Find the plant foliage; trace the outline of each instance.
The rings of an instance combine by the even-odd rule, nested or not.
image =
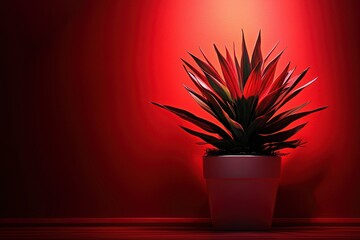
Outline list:
[[[271,155],[280,154],[279,150],[286,148],[295,148],[303,144],[302,139],[288,140],[306,125],[306,122],[294,127],[289,127],[290,124],[312,113],[317,112],[327,107],[322,107],[308,111],[299,111],[309,103],[305,103],[292,109],[282,111],[281,108],[317,79],[315,79],[299,87],[300,82],[307,72],[308,68],[293,77],[295,69],[289,69],[289,63],[279,75],[275,76],[276,67],[283,51],[268,62],[269,58],[276,46],[263,58],[261,50],[261,36],[260,31],[251,58],[248,53],[244,37],[242,33],[242,54],[239,61],[235,53],[235,48],[232,56],[226,47],[226,54],[222,55],[214,43],[214,46],[222,72],[215,68],[202,51],[203,60],[189,53],[198,67],[197,67],[182,59],[185,70],[198,90],[198,93],[186,85],[185,88],[200,107],[214,117],[221,124],[216,124],[195,115],[185,110],[166,105],[152,103],[171,112],[199,127],[203,131],[201,132],[180,126],[187,132],[201,139],[216,148],[207,152],[211,154],[256,154]]]

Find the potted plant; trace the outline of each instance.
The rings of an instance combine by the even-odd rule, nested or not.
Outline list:
[[[224,57],[214,43],[214,46],[221,69],[221,74],[201,51],[204,61],[190,53],[198,68],[183,60],[185,70],[198,90],[198,93],[186,85],[185,88],[202,109],[210,114],[216,123],[199,117],[185,110],[166,105],[152,103],[171,112],[199,127],[203,131],[199,131],[180,126],[183,130],[203,140],[207,144],[212,146],[203,158],[203,170],[208,189],[210,210],[213,226],[217,229],[270,229],[281,167],[281,150],[287,148],[295,148],[304,144],[301,139],[288,140],[306,125],[306,123],[294,126],[289,125],[303,117],[326,108],[322,107],[309,111],[299,111],[309,103],[292,108],[283,107],[306,87],[313,83],[315,79],[299,87],[300,82],[307,72],[308,68],[294,76],[295,69],[290,69],[290,63],[275,77],[275,71],[282,51],[269,62],[269,58],[276,46],[263,58],[261,50],[261,36],[260,31],[250,60],[243,33],[242,34],[242,55],[239,62],[234,49],[233,57],[227,49]]]

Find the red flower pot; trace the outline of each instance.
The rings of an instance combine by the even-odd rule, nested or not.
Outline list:
[[[203,158],[204,176],[206,180],[209,198],[210,211],[213,227],[220,230],[262,230],[271,228],[273,213],[280,174],[281,164],[281,158],[276,156],[237,155],[224,155],[222,156],[207,156]]]

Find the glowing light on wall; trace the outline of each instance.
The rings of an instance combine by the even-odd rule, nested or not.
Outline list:
[[[46,1],[41,4],[23,3],[10,11],[4,22],[12,22],[14,27],[8,27],[10,47],[7,55],[22,57],[16,60],[7,75],[11,105],[11,131],[7,158],[13,159],[4,169],[18,169],[26,182],[16,176],[7,175],[8,182],[14,183],[2,197],[12,210],[3,210],[10,214],[16,208],[40,217],[45,212],[50,215],[101,216],[123,217],[134,216],[201,217],[208,216],[207,198],[202,175],[201,157],[205,149],[196,145],[197,139],[183,132],[177,125],[188,125],[184,121],[153,107],[148,101],[155,101],[185,108],[203,117],[207,117],[185,91],[182,84],[192,85],[181,65],[180,57],[189,60],[186,50],[198,55],[200,46],[211,60],[216,63],[213,42],[223,51],[223,45],[240,48],[241,28],[245,33],[249,50],[252,51],[258,31],[262,31],[263,53],[267,52],[280,40],[278,50],[287,48],[278,65],[281,70],[289,60],[299,71],[311,65],[305,81],[319,76],[319,80],[298,98],[301,103],[308,98],[312,100],[309,108],[328,105],[329,109],[316,115],[307,117],[309,124],[298,135],[309,142],[306,147],[291,152],[284,162],[276,216],[360,216],[359,204],[360,200],[359,183],[358,139],[360,116],[358,107],[360,83],[355,78],[359,63],[356,52],[360,39],[355,33],[357,1],[311,0],[208,0],[85,1]],[[58,195],[63,196],[60,205]],[[18,153],[15,157],[11,149]],[[16,206],[25,206],[23,210]]]

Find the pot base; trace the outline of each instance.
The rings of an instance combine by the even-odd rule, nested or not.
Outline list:
[[[265,230],[271,227],[273,211],[278,183],[278,179],[208,179],[207,182],[211,210],[212,224],[215,229],[230,230]]]
[[[204,175],[206,180],[209,198],[210,211],[213,227],[217,230],[266,230],[271,228],[274,208],[279,179],[280,167],[280,158],[276,157],[249,157],[230,156],[228,157],[220,157],[204,158]]]

